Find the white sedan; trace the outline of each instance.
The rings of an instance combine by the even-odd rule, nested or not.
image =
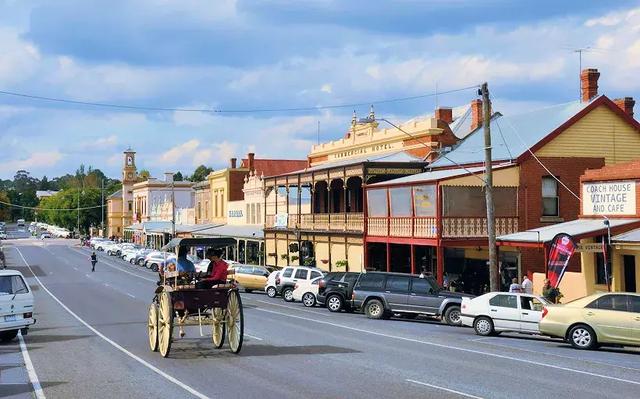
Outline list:
[[[295,284],[294,289],[292,296],[294,301],[301,301],[305,307],[311,307],[315,306],[317,302],[316,297],[318,293],[319,285],[319,280],[323,277],[318,277],[312,280],[300,280]]]
[[[518,332],[530,334],[539,334],[538,325],[542,317],[542,309],[550,302],[539,296],[521,293],[492,292],[473,298],[462,298],[461,313],[462,325],[474,328],[476,334],[484,336],[494,335],[501,332]]]

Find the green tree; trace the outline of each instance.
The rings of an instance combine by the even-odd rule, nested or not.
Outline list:
[[[39,220],[43,220],[49,223],[72,230],[77,228],[78,213],[77,208],[96,207],[91,209],[82,209],[79,211],[80,217],[80,230],[85,233],[92,226],[99,226],[101,222],[101,210],[99,206],[101,203],[101,190],[98,188],[88,187],[84,189],[76,188],[63,190],[53,196],[43,199],[40,204],[40,209],[38,215]]]
[[[173,177],[174,181],[183,181],[184,179],[184,178],[181,172],[179,171],[175,173]]]
[[[140,181],[145,181],[149,179],[150,177],[150,173],[147,169],[143,169],[138,173],[138,177]]]
[[[0,221],[9,221],[11,217],[11,207],[5,204],[0,203]],[[0,202],[9,203],[10,203],[10,200],[6,192],[0,191]]]
[[[206,180],[208,175],[213,171],[213,169],[205,166],[206,165],[199,165],[195,170],[192,176],[191,176],[187,179],[193,182],[200,182]]]

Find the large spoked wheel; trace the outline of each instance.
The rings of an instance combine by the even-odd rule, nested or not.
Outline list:
[[[244,325],[242,304],[240,296],[237,290],[231,290],[229,293],[225,323],[226,335],[229,342],[229,346],[232,353],[239,353],[242,347],[244,330]]]
[[[154,302],[149,306],[148,321],[148,334],[150,347],[151,351],[156,352],[158,349],[158,305]]]
[[[225,338],[224,317],[224,313],[223,309],[219,308],[214,308],[212,314],[212,338],[215,349],[220,349],[223,345]]]
[[[170,294],[165,291],[160,294],[160,301],[158,317],[158,340],[160,353],[163,357],[167,357],[170,351],[173,332],[173,307]]]

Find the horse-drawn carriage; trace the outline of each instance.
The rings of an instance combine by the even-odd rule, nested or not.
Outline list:
[[[174,326],[178,326],[180,338],[185,336],[184,326],[199,326],[200,335],[204,337],[203,325],[210,327],[214,347],[218,349],[222,347],[226,337],[231,352],[239,354],[243,342],[244,326],[242,302],[237,287],[232,283],[215,285],[211,288],[196,288],[198,281],[204,277],[194,273],[186,274],[165,267],[160,274],[160,282],[148,311],[148,331],[150,350],[159,352],[164,357],[168,356],[171,348]],[[180,247],[221,248],[237,244],[234,238],[174,238],[162,250],[178,252]]]

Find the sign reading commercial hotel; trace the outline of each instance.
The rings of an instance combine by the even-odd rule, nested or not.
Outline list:
[[[582,201],[583,207],[582,211],[583,215],[636,215],[636,181],[621,181],[618,182],[583,183]]]

